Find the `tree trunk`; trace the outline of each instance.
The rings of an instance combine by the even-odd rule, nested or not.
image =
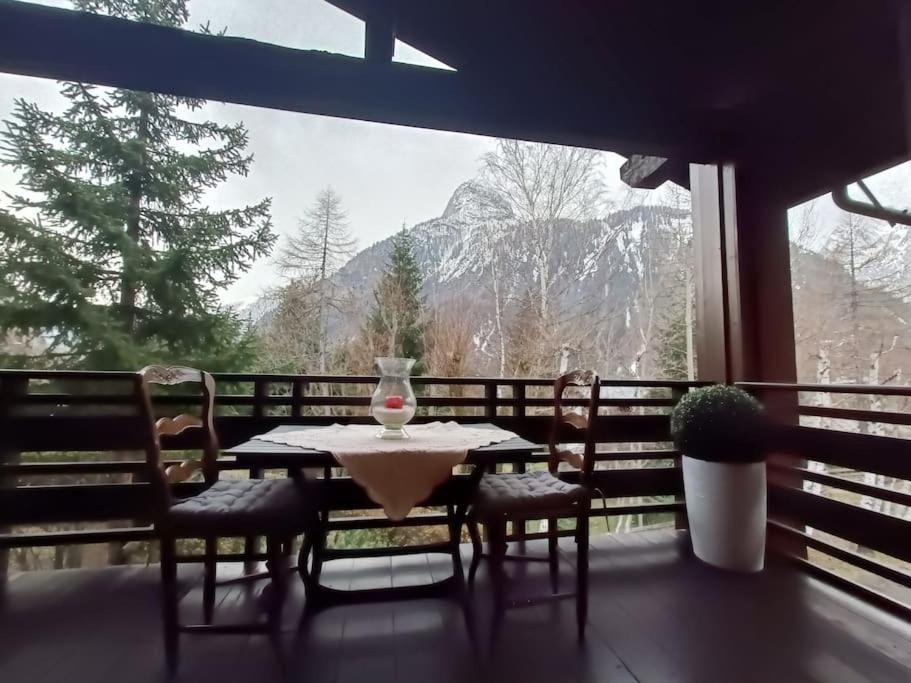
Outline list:
[[[148,125],[148,112],[144,105],[140,112],[137,135],[141,147],[139,163],[128,178],[129,197],[128,214],[125,228],[126,238],[122,252],[122,266],[120,296],[121,319],[124,330],[129,337],[135,341],[136,327],[136,302],[139,278],[136,272],[133,250],[137,249],[141,239],[141,213],[146,167],[145,146],[149,136]],[[108,564],[124,564],[126,560],[122,543],[112,541],[108,546]],[[119,459],[123,459],[129,455],[121,453],[114,456]],[[124,481],[129,477],[123,475],[119,480]],[[112,527],[118,526],[116,522],[108,525]],[[81,562],[81,551],[79,557]]]
[[[139,164],[132,172],[128,179],[129,197],[128,213],[125,229],[127,239],[121,253],[122,265],[120,296],[121,317],[124,329],[131,338],[135,334],[137,283],[132,251],[139,243],[141,234],[141,208],[144,189],[143,184],[145,172],[145,145],[148,138],[148,113],[144,106],[140,113],[137,135],[141,147]]]

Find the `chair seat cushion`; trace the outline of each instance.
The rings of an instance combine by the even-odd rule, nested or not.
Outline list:
[[[571,508],[589,497],[586,488],[580,485],[566,482],[546,471],[540,472],[497,474],[487,474],[481,480],[474,505],[477,514],[496,513],[533,513],[555,511]]]
[[[307,518],[305,502],[295,481],[287,478],[279,479],[219,480],[198,495],[178,501],[170,509],[164,524],[174,533],[199,533],[216,532],[223,535],[238,534],[297,534],[305,529]]]

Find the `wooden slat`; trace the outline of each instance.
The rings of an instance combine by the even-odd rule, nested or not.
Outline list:
[[[862,384],[812,384],[757,382],[738,382],[737,386],[749,391],[833,393],[890,396],[911,396],[911,386],[874,385]]]
[[[63,416],[21,416],[11,417],[0,423],[0,433],[6,447],[21,451],[107,451],[144,450],[148,442],[148,423],[139,417],[123,416],[88,416],[67,415]]]
[[[605,508],[592,508],[590,512],[590,517],[604,516],[605,514],[611,516],[670,513],[681,513],[685,514],[686,508],[684,501],[676,501],[664,503],[644,503],[628,505],[609,505]]]
[[[855,596],[868,603],[897,616],[906,621],[911,621],[911,608],[893,598],[871,588],[864,586],[837,573],[813,563],[802,557],[788,552],[786,556],[790,562],[794,563],[806,572],[846,592]]]
[[[354,517],[330,518],[328,525],[328,529],[339,531],[364,529],[444,525],[448,524],[448,516],[441,514],[413,514],[401,520],[392,520],[384,515],[365,515]]]
[[[141,527],[113,528],[94,530],[74,530],[20,534],[0,534],[0,548],[32,547],[85,544],[104,543],[117,541],[122,543],[151,540],[155,538],[154,529],[150,525]]]
[[[68,461],[66,462],[42,462],[24,463],[8,466],[0,466],[0,474],[6,474],[22,476],[57,475],[100,474],[131,473],[141,473],[149,470],[146,461],[94,461],[76,462]],[[178,460],[169,460],[163,463],[166,467],[183,462]]]
[[[66,461],[62,462],[29,462],[12,465],[0,465],[0,476],[19,476],[23,477],[55,475],[104,474],[127,473],[137,474],[147,472],[148,465],[143,461]],[[217,469],[221,471],[245,470],[232,459],[223,459],[216,462]],[[184,460],[162,460],[163,466],[180,465]]]
[[[804,544],[837,559],[903,586],[911,588],[911,575],[852,551],[834,545],[816,536],[794,528],[786,524],[770,519],[768,523],[770,531],[798,539]]]
[[[595,517],[658,514],[667,513],[686,514],[685,503],[678,501],[665,503],[643,503],[628,505],[609,505],[605,507],[594,507],[589,510],[589,517]],[[547,532],[526,532],[524,536],[525,540],[534,540],[547,538]],[[564,537],[574,535],[574,529],[559,530],[558,536]],[[529,516],[528,520],[539,519],[535,516]],[[516,534],[509,535],[510,540],[515,538]]]
[[[270,383],[291,383],[298,380],[308,383],[353,384],[375,385],[380,379],[378,375],[335,375],[276,373],[255,373],[217,372],[212,374],[217,383],[253,383],[259,381]],[[132,380],[136,373],[125,371],[56,370],[40,370],[0,369],[0,380],[7,378],[25,378],[31,380],[72,380],[95,381]],[[553,378],[448,377],[432,376],[413,376],[410,381],[416,385],[436,384],[443,385],[471,385],[482,386],[490,384],[505,386],[534,386],[545,387],[553,385]],[[652,388],[693,388],[712,385],[711,381],[666,380],[657,379],[637,380],[602,379],[601,387]],[[828,387],[837,387],[841,385],[824,385]],[[748,386],[764,386],[759,383]],[[787,386],[775,384],[771,387]]]
[[[676,400],[667,396],[666,398],[601,398],[598,402],[598,407],[618,407],[623,408],[646,407],[671,407],[676,405]],[[526,398],[525,405],[532,407],[552,407],[554,404],[553,398]],[[562,401],[563,405],[573,406],[581,406],[583,407],[588,405],[588,399],[584,399],[567,398]]]
[[[902,505],[911,507],[911,494],[884,487],[871,485],[820,472],[813,471],[805,468],[791,467],[785,465],[769,462],[768,467],[770,472],[776,472],[786,475],[796,475],[805,480],[812,481],[828,486],[891,502]]]
[[[682,474],[681,470],[675,467],[660,467],[658,468],[632,469],[610,469],[606,470],[596,469],[592,475],[592,484],[601,491],[606,498],[670,495],[675,495],[683,492]],[[576,481],[579,473],[573,472],[560,476],[569,481]]]
[[[673,449],[647,449],[649,450],[629,451],[596,451],[595,458],[597,462],[648,460],[654,460],[673,459],[680,456],[680,452]]]
[[[152,489],[148,484],[94,484],[88,485],[31,486],[0,490],[0,518],[11,524],[35,524],[78,521],[99,521],[149,518],[153,509]],[[194,483],[183,483],[172,486],[175,497],[185,497],[198,493],[205,485]]]
[[[770,431],[767,442],[771,450],[829,464],[898,478],[911,479],[911,440],[799,426],[786,425]]]
[[[879,551],[905,561],[911,561],[911,544],[907,543],[911,535],[911,522],[817,495],[791,487],[783,487],[773,483],[769,487],[769,509],[771,514],[791,518],[810,526],[865,547]]]
[[[815,406],[806,406],[800,405],[799,410],[800,415],[833,419],[904,425],[911,425],[911,414],[882,411],[861,410]]]
[[[329,548],[324,551],[324,559],[328,561],[334,559],[395,556],[431,553],[450,553],[450,545],[444,541],[439,543],[371,548]]]

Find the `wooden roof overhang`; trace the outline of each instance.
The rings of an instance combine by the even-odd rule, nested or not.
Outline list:
[[[207,35],[6,0],[0,2],[0,71],[146,90],[280,109],[421,127],[567,144],[670,159],[642,161],[637,171],[644,187],[662,177],[684,180],[688,162],[735,161],[759,182],[776,188],[782,198],[795,203],[909,158],[908,75],[911,71],[911,8],[899,0],[753,0],[733,3],[728,0],[526,0],[519,2],[472,0],[329,0],[367,23],[367,59],[279,47],[251,40]],[[389,62],[394,35],[457,70],[452,72]]]

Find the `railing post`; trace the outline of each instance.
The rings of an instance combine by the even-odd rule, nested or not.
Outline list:
[[[526,415],[525,392],[525,385],[520,383],[514,383],[512,388],[513,394],[513,409],[514,417],[519,418],[524,418]]]
[[[25,395],[28,385],[27,377],[14,377],[0,379],[0,425],[11,416],[16,398]],[[9,574],[9,550],[3,547],[0,551],[0,605],[6,600]],[[0,442],[0,466],[20,464],[21,454],[18,450],[14,450]],[[17,487],[18,479],[16,475],[5,476],[0,472],[0,489]],[[8,526],[0,526],[0,534],[8,534],[10,530]]]
[[[255,379],[254,384],[253,402],[252,413],[254,418],[262,418],[265,414],[265,400],[268,395],[268,389],[269,383],[260,379]]]
[[[681,494],[675,495],[675,501],[680,502],[685,502],[685,494],[682,488],[682,455],[678,454],[673,460],[674,466],[677,470],[679,474],[681,486]],[[684,511],[677,511],[674,513],[675,521],[675,529],[688,529],[688,517]],[[673,387],[671,391],[675,406],[688,392],[688,388],[685,389],[677,387]]]
[[[488,381],[485,385],[485,398],[486,402],[485,409],[485,417],[494,420],[497,416],[497,401],[499,384],[494,381]]]
[[[292,384],[292,392],[290,413],[292,417],[300,417],[302,414],[302,399],[304,390],[308,387],[308,381],[296,377]]]

